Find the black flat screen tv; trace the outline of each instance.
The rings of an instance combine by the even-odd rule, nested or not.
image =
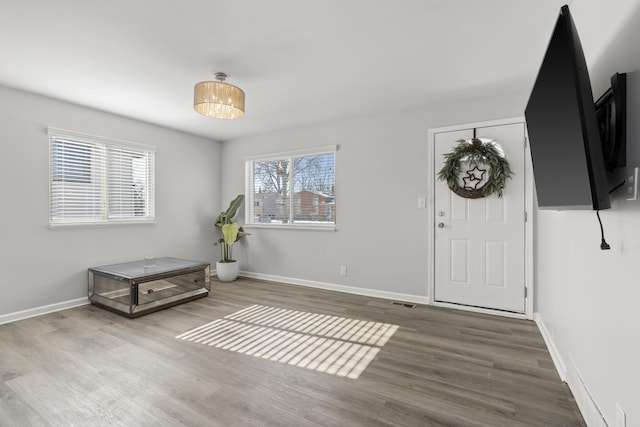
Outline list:
[[[545,55],[525,110],[538,204],[540,209],[591,209],[598,210],[610,208],[609,188],[599,128],[590,80],[580,40],[568,6],[563,6],[561,10]]]
[[[626,73],[616,73],[611,78],[611,87],[595,102],[596,112],[600,133],[606,170],[613,173],[615,170],[626,166]]]

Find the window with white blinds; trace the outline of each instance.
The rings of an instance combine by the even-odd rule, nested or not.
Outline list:
[[[154,168],[155,152],[154,148],[96,137],[49,129],[50,161],[50,226],[134,222],[150,222],[154,220]]]
[[[306,150],[259,156],[245,159],[245,168],[246,174],[245,221],[246,225],[273,227],[309,227],[335,229],[336,220],[335,173],[335,156],[337,145]]]

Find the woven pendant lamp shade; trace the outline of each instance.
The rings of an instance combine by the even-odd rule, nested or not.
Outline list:
[[[210,117],[225,119],[237,119],[243,117],[244,113],[244,107],[245,93],[239,88],[223,81],[227,76],[223,73],[216,73],[216,78],[220,81],[205,81],[196,84],[194,88],[194,110],[203,115]]]

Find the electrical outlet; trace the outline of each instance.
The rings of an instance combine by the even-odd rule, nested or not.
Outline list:
[[[626,169],[625,183],[625,187],[627,196],[627,200],[631,201],[634,200],[638,200],[638,191],[639,167],[630,167]]]
[[[347,267],[345,266],[340,266],[340,276],[347,276]]]
[[[626,415],[619,403],[616,403],[616,414],[615,427],[626,427]]]

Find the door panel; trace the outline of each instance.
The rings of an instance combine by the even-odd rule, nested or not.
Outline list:
[[[450,257],[451,269],[451,281],[457,284],[468,285],[469,283],[469,244],[468,240],[451,240],[450,243],[451,253]]]
[[[459,139],[470,139],[473,135],[473,129],[465,129],[434,134],[435,184],[434,264],[435,286],[434,301],[524,313],[525,307],[525,234],[524,123],[477,128],[477,137],[495,139],[503,149],[515,176],[507,181],[503,198],[494,194],[486,198],[465,199],[452,192],[444,181],[437,180],[437,174],[444,163],[443,155],[451,151]]]
[[[502,241],[487,241],[485,245],[486,267],[486,282],[487,286],[499,287],[502,288],[506,287],[506,270],[507,266],[506,251],[506,242]]]

